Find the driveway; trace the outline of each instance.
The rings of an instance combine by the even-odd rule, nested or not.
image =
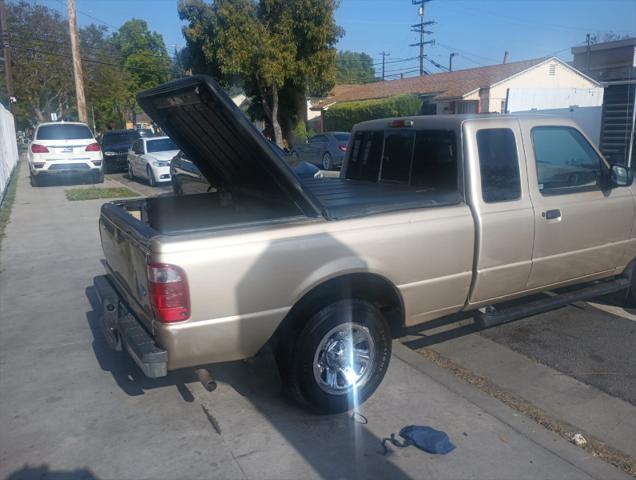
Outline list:
[[[0,477],[5,478],[138,478],[217,478],[230,479],[381,478],[596,479],[626,478],[621,472],[525,418],[397,343],[387,377],[376,394],[358,410],[361,415],[314,416],[299,410],[283,397],[271,357],[267,352],[249,361],[227,363],[211,367],[220,384],[216,392],[208,393],[184,370],[160,380],[145,379],[126,354],[109,351],[97,329],[98,307],[92,284],[94,276],[103,273],[97,221],[102,201],[67,202],[62,191],[68,186],[30,188],[25,167],[19,174],[17,196],[0,255]],[[380,440],[410,424],[427,425],[447,432],[457,449],[445,456],[433,456],[411,447],[381,455]]]

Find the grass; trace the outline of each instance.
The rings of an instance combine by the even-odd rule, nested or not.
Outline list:
[[[139,196],[137,193],[125,187],[118,187],[104,188],[93,187],[89,188],[82,188],[66,189],[65,194],[68,201],[76,201],[98,199],[104,199],[128,197],[135,197]]]
[[[19,161],[13,172],[6,189],[4,198],[0,207],[0,250],[1,248],[2,240],[5,235],[5,229],[9,222],[10,216],[15,199],[17,187],[17,179],[19,170],[23,162]]]

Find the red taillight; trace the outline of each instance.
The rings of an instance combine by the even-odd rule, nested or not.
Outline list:
[[[156,316],[159,321],[166,323],[181,321],[186,320],[190,317],[190,303],[188,286],[186,276],[182,269],[176,266],[167,264],[150,264],[147,268],[149,293],[151,303]]]
[[[342,144],[338,146],[338,149],[343,152],[346,152],[347,148],[347,144]]]
[[[36,144],[32,144],[31,147],[31,152],[34,153],[49,153],[49,152],[48,148],[42,145]]]
[[[101,149],[99,144],[97,143],[93,143],[91,144],[90,144],[86,147],[85,151],[92,152],[100,151]]]

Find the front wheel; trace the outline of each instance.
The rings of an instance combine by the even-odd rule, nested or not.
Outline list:
[[[279,350],[289,352],[286,358],[278,358],[279,365],[284,362],[280,369],[286,386],[295,400],[305,407],[315,412],[327,414],[344,412],[361,404],[374,393],[385,375],[391,355],[391,337],[390,330],[381,312],[372,304],[364,300],[346,299],[329,304],[315,313],[296,337],[283,339],[289,346]]]
[[[153,172],[150,166],[147,166],[147,172],[148,182],[151,187],[157,186],[156,185],[156,181],[154,177]]]

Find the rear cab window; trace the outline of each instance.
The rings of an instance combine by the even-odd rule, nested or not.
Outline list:
[[[93,139],[93,135],[90,129],[86,125],[66,124],[57,124],[55,125],[43,125],[38,128],[36,136],[36,140],[82,140]]]
[[[419,191],[431,190],[458,191],[459,177],[457,142],[455,132],[448,130],[421,130],[404,128],[375,131],[360,131],[356,132],[351,143],[351,152],[345,175],[347,179],[385,183],[400,184],[414,188]]]

